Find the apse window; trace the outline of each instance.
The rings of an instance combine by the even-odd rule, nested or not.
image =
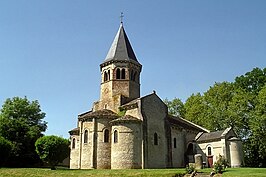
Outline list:
[[[85,130],[84,135],[84,143],[88,143],[88,130]]]
[[[75,140],[76,142],[75,138],[73,138],[72,143],[72,149],[75,149]]]
[[[110,130],[106,129],[104,131],[104,142],[107,143],[109,142],[109,131]]]
[[[118,143],[118,131],[116,129],[114,132],[114,143]]]

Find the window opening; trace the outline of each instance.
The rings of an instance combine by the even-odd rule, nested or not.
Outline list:
[[[110,130],[106,129],[104,131],[104,142],[107,142],[105,143],[109,142],[109,131]]]
[[[125,69],[122,69],[122,74],[121,79],[125,79]]]
[[[211,148],[212,147],[208,147],[208,154],[209,156],[212,155]]]
[[[116,129],[114,132],[114,143],[118,143],[118,133]]]
[[[105,73],[104,71],[104,81],[107,81],[108,76],[106,71]]]
[[[84,135],[84,143],[88,143],[88,130],[85,130]]]
[[[154,133],[154,145],[158,145],[158,137],[157,133]]]
[[[73,138],[72,143],[72,149],[75,149],[75,138]]]
[[[174,148],[176,148],[176,138],[174,138]]]
[[[121,72],[120,74],[120,70],[119,67],[116,71],[116,79],[120,79],[121,77],[120,78]]]

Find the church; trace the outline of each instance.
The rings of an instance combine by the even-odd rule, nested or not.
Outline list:
[[[243,160],[241,142],[231,128],[222,131],[212,132],[204,128],[178,116],[173,116],[168,114],[168,108],[159,96],[154,92],[144,96],[140,96],[140,78],[142,67],[134,52],[126,33],[122,22],[106,57],[100,65],[101,74],[100,95],[99,101],[93,103],[92,109],[79,115],[78,114],[77,127],[70,131],[71,146],[70,159],[70,169],[141,169],[164,168],[173,168],[184,167],[189,163],[193,163],[195,160],[194,155],[201,154],[203,158],[203,164],[207,167],[211,167],[217,159],[219,155],[225,156],[233,168],[241,165]]]

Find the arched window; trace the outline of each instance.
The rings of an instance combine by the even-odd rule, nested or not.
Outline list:
[[[118,68],[116,71],[116,79],[120,79],[121,77],[120,69]]]
[[[104,73],[104,82],[107,81],[108,77],[108,75],[106,71]]]
[[[158,145],[158,137],[157,133],[154,133],[154,145]]]
[[[88,143],[88,130],[85,130],[84,135],[84,143]]]
[[[109,141],[109,131],[110,130],[106,129],[104,131],[104,142],[108,143]]]
[[[118,133],[116,129],[114,132],[114,143],[118,143]]]
[[[176,148],[176,138],[174,138],[174,148]]]
[[[212,147],[208,147],[208,156],[212,155],[211,148]]]
[[[108,70],[108,80],[110,80],[110,70]]]
[[[72,149],[75,149],[75,138],[73,138],[72,143]]]
[[[125,79],[125,69],[122,69],[122,73],[121,76],[122,74],[121,79]]]

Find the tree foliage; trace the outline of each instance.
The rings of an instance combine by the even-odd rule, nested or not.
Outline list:
[[[168,110],[170,115],[180,116],[183,117],[184,115],[184,105],[182,101],[178,98],[175,98],[171,101],[170,101],[166,98],[164,101],[164,103],[168,106]]]
[[[3,137],[0,136],[0,167],[2,167],[4,165],[10,154],[12,149],[12,144],[11,142],[7,140]]]
[[[245,163],[249,166],[266,166],[266,98],[266,68],[263,69],[255,68],[253,70],[243,75],[236,77],[234,82],[226,82],[216,83],[212,86],[203,94],[197,93],[190,96],[183,105],[183,117],[212,131],[223,130],[229,127],[232,127],[242,140],[244,145]],[[175,107],[169,104],[171,112],[179,111]]]
[[[37,153],[42,160],[50,165],[52,170],[54,170],[56,165],[64,160],[69,154],[69,146],[70,142],[66,139],[56,136],[52,136],[45,136],[38,139],[35,144],[36,150]]]
[[[18,97],[11,98],[13,99],[8,98],[4,103],[0,112],[0,135],[11,142],[12,142],[13,146],[12,153],[9,159],[9,164],[16,166],[26,166],[34,164],[38,161],[38,157],[35,151],[34,143],[39,137],[43,136],[42,133],[47,129],[47,123],[43,120],[46,114],[41,111],[38,101],[29,101],[26,97],[22,98]]]

